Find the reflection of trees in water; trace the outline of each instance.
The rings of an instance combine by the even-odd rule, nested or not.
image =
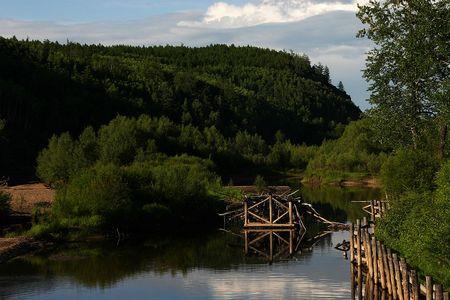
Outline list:
[[[203,234],[196,236],[173,238],[169,236],[155,238],[144,241],[129,242],[118,246],[114,243],[107,242],[94,244],[76,245],[67,246],[48,255],[32,256],[3,265],[0,269],[0,276],[4,278],[11,278],[10,282],[3,279],[1,285],[7,282],[6,286],[0,286],[0,297],[4,298],[8,295],[16,295],[21,292],[39,289],[44,292],[50,289],[61,276],[69,276],[69,280],[88,287],[108,288],[127,277],[146,272],[153,272],[161,275],[182,273],[186,274],[194,268],[219,269],[239,269],[244,264],[267,264],[263,258],[245,256],[243,238],[219,232],[211,234]],[[302,189],[302,194],[306,202],[313,203],[320,213],[327,218],[339,221],[360,217],[362,213],[361,205],[349,202],[374,199],[379,198],[379,191],[367,189],[345,189],[333,187],[318,189]],[[317,223],[309,223],[306,238],[310,238],[317,234],[321,229]],[[312,252],[306,248],[292,256],[301,260],[310,260]],[[332,246],[331,235],[324,237],[316,243],[316,247],[325,248]]]
[[[314,188],[302,187],[301,192],[305,202],[312,203],[317,210],[326,218],[329,218],[336,221],[343,222],[349,220],[353,221],[366,215],[362,212],[363,203],[356,203],[351,201],[368,201],[380,198],[380,190],[376,189],[360,188],[346,188],[326,186],[326,187]]]
[[[44,255],[27,257],[2,266],[0,276],[22,276],[26,280],[32,275],[44,276],[49,279],[55,276],[70,276],[77,282],[89,287],[108,288],[124,278],[145,272],[153,272],[161,275],[166,274],[175,274],[179,273],[186,274],[194,268],[229,269],[237,268],[245,262],[259,263],[259,261],[244,257],[242,242],[238,237],[230,236],[224,233],[217,233],[204,236],[181,238],[173,238],[169,237],[129,243],[117,247],[114,243],[100,243],[85,245],[74,245],[52,252],[50,256]],[[33,284],[29,282],[20,282],[23,289],[26,284]]]

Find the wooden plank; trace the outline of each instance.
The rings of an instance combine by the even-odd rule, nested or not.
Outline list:
[[[272,223],[268,220],[250,211],[248,211],[248,215],[249,214],[255,217],[255,218],[259,219],[264,222],[268,224],[270,224]]]
[[[296,225],[290,224],[280,224],[274,223],[276,224],[262,223],[249,223],[244,227],[249,228],[253,227],[258,228],[294,228],[295,226]]]

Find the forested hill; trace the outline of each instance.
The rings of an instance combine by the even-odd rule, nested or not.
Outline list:
[[[0,175],[15,173],[30,173],[34,167],[34,162],[38,151],[44,147],[52,135],[67,131],[77,134],[88,125],[98,126],[107,123],[118,114],[130,116],[136,116],[144,113],[153,116],[166,116],[177,124],[194,126],[201,129],[215,127],[224,137],[234,137],[239,130],[259,134],[270,144],[274,141],[275,132],[280,131],[293,142],[310,144],[319,143],[324,139],[334,137],[338,124],[345,124],[359,117],[360,111],[347,94],[330,83],[328,67],[312,66],[307,57],[289,53],[251,47],[240,47],[217,45],[201,48],[175,47],[170,46],[146,47],[83,45],[72,43],[65,44],[0,38],[0,119],[6,120],[6,131],[0,139],[1,152],[0,165]]]

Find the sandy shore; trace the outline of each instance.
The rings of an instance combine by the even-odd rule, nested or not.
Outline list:
[[[14,212],[21,213],[31,213],[33,209],[37,204],[42,205],[51,205],[54,200],[55,196],[55,190],[48,187],[41,183],[34,183],[30,184],[27,184],[8,187],[4,188],[3,190],[8,193],[12,196],[11,208]]]

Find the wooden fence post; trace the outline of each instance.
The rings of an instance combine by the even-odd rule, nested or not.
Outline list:
[[[433,300],[433,285],[431,276],[426,276],[426,300]]]
[[[411,295],[412,295],[414,300],[419,300],[420,296],[420,289],[418,277],[417,272],[414,270],[410,270],[411,284]]]
[[[248,224],[248,204],[245,198],[244,203],[244,226],[247,226]]]
[[[438,300],[443,300],[443,288],[441,284],[436,284],[434,285],[435,287],[435,299]]]
[[[377,242],[378,256],[379,256],[378,261],[379,263],[380,277],[382,288],[382,289],[386,289],[387,285],[386,284],[384,265],[383,252],[381,244],[378,240]]]
[[[370,241],[368,229],[366,228],[364,232],[365,247],[365,251],[366,263],[367,264],[370,277],[373,278],[373,269],[372,256],[371,241]]]
[[[375,237],[372,237],[371,244],[372,242],[372,251],[373,257],[372,255],[373,261],[373,271],[374,277],[373,277],[375,285],[379,284],[378,283],[378,265],[377,250],[376,241]]]
[[[374,206],[374,200],[371,200],[370,204],[371,208],[371,222],[375,222],[375,215],[374,211],[375,213]]]
[[[443,299],[445,300],[449,300],[449,292],[444,292],[443,295]]]
[[[396,299],[397,289],[396,291],[394,268],[392,258],[391,249],[387,248],[386,250],[387,254],[388,267],[389,271],[389,275],[391,287],[391,294],[393,295],[394,299]]]
[[[357,255],[357,262],[358,266],[361,266],[362,259],[361,254],[361,224],[359,219],[358,218],[356,227],[357,233],[356,239]]]
[[[393,253],[392,256],[393,263],[394,267],[395,279],[397,289],[397,293],[398,299],[403,300],[403,293],[401,277],[400,272],[400,267],[398,257],[396,253]]]
[[[383,262],[383,266],[385,273],[385,278],[386,284],[388,291],[388,293],[392,295],[392,287],[390,277],[390,273],[389,269],[388,258],[386,250],[386,247],[383,245],[381,245]]]
[[[350,263],[353,264],[354,260],[354,225],[352,222],[350,225]]]
[[[402,279],[403,297],[404,300],[408,300],[410,299],[409,292],[409,285],[408,268],[407,264],[404,258],[401,258],[400,262]]]

